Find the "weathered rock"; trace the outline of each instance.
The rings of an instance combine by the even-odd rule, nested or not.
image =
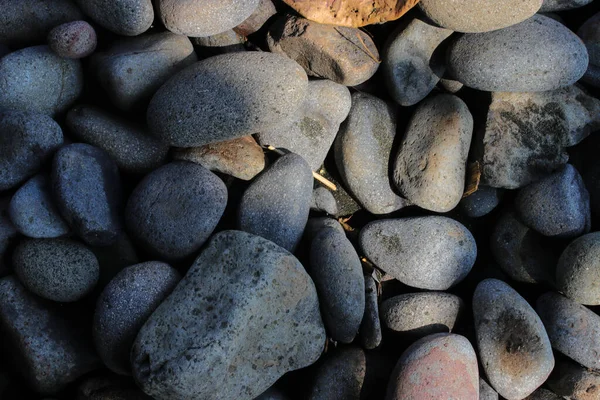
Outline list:
[[[550,18],[538,14],[518,24],[497,31],[462,36],[451,44],[448,51],[447,67],[450,75],[467,86],[483,91],[526,92],[546,91],[562,88],[571,85],[581,78],[587,69],[588,61],[587,50],[579,38],[565,26]],[[538,60],[546,60],[542,65]]]
[[[479,380],[479,400],[498,400],[499,398],[498,394],[484,379],[480,377]]]
[[[360,245],[366,257],[382,270],[407,285],[423,289],[436,290],[446,290],[464,279],[471,269],[475,261],[477,249],[473,236],[463,225],[449,218],[440,216],[428,216],[398,219],[380,220],[369,223],[360,232]]]
[[[202,61],[178,73],[158,90],[151,101],[147,113],[148,124],[154,134],[172,146],[193,147],[243,136],[287,126],[292,122],[304,101],[308,82],[306,74],[297,63],[284,56],[262,52],[244,52],[219,55]],[[203,93],[202,97],[196,94]]]
[[[407,26],[401,25],[399,29],[390,36],[383,52],[382,59],[382,70],[388,91],[394,100],[402,106],[411,106],[424,99],[433,89],[444,75],[445,69],[443,55],[433,54],[439,45],[453,33],[451,30],[440,28],[415,17]]]
[[[521,187],[540,179],[559,169],[569,158],[564,148],[577,144],[600,126],[600,101],[588,95],[576,86],[554,91],[537,93],[493,93],[483,141],[482,176],[483,183],[490,186],[513,189]]]
[[[244,36],[247,36],[260,30],[271,17],[276,14],[277,10],[272,0],[259,0],[258,5],[252,14],[241,23],[234,28],[234,31]]]
[[[0,110],[0,191],[14,188],[36,173],[49,158],[62,146],[64,138],[60,126],[48,116],[32,112]]]
[[[94,28],[88,23],[84,21],[74,21],[59,25],[50,31],[47,38],[48,44],[51,50],[61,57],[68,58],[83,58],[89,56],[95,51],[97,44],[97,37]]]
[[[472,346],[465,337],[453,334],[445,334],[441,333],[427,336],[412,344],[402,355],[395,368],[389,381],[386,399],[391,400],[411,399],[416,400],[422,400],[436,398],[452,398],[470,400],[478,400],[479,388],[479,376],[477,364],[477,357]]]
[[[382,340],[382,334],[381,323],[379,314],[378,295],[377,285],[372,276],[365,276],[365,310],[359,331],[361,342],[363,347],[368,350],[374,349],[380,345]]]
[[[362,392],[366,374],[367,362],[365,354],[362,349],[354,347],[337,349],[329,355],[316,371],[316,377],[312,385],[308,399],[311,400],[334,400],[338,399],[359,400]]]
[[[330,215],[337,215],[338,211],[336,200],[330,190],[324,187],[320,186],[313,190],[312,198],[311,203],[311,210],[316,211],[324,212]]]
[[[282,148],[302,156],[309,164],[313,171],[319,169],[325,159],[342,123],[348,115],[352,104],[349,90],[343,86],[327,80],[309,81],[306,98],[302,107],[298,112],[297,117],[290,126],[273,130],[259,132],[258,139],[261,144]]]
[[[579,400],[596,400],[600,394],[600,373],[585,368],[575,363],[565,359],[558,361],[554,370],[547,382],[548,387],[555,393],[554,397],[542,398],[538,400],[560,400],[564,398]]]
[[[540,12],[551,12],[567,10],[582,7],[592,2],[594,0],[543,0],[543,2]]]
[[[568,297],[581,304],[588,305],[600,305],[600,232],[595,232],[580,237],[571,242],[563,252],[559,259],[556,271],[556,284],[558,289]]]
[[[352,106],[348,117],[341,127],[335,142],[335,159],[338,170],[349,190],[361,205],[368,211],[374,214],[386,214],[401,209],[409,203],[394,193],[391,187],[389,175],[389,165],[394,138],[396,134],[396,113],[394,108],[379,98],[360,92],[352,94]]]
[[[478,187],[477,191],[462,199],[459,204],[461,210],[470,218],[478,218],[487,215],[497,207],[502,197],[503,192],[499,189],[481,185]]]
[[[437,212],[447,212],[456,207],[462,198],[465,185],[466,166],[473,130],[473,118],[466,105],[461,99],[453,95],[443,94],[428,99],[420,104],[411,118],[406,133],[402,138],[400,150],[395,160],[394,171],[394,181],[402,196],[412,203],[422,208]]]
[[[477,286],[473,298],[473,310],[478,349],[483,368],[493,388],[503,397],[510,400],[522,399],[529,395],[545,381],[554,367],[554,358],[550,342],[543,323],[530,305],[513,289],[504,282],[494,279],[486,279]]]
[[[52,115],[66,110],[80,95],[83,89],[83,74],[79,60],[61,58],[52,52],[48,46],[37,46],[25,48],[11,53],[0,59],[0,108],[37,112]]]
[[[179,260],[194,254],[210,236],[223,214],[227,201],[227,188],[221,179],[200,165],[182,161],[177,161],[165,165],[148,174],[133,191],[126,206],[125,219],[127,227],[133,238],[139,242],[148,252],[166,260]]]
[[[325,339],[325,333],[319,313],[317,294],[312,281],[300,263],[288,252],[271,242],[251,234],[237,231],[224,231],[214,236],[208,245],[173,292],[156,310],[141,329],[132,349],[132,362],[134,377],[145,392],[156,398],[185,399],[199,398],[224,399],[252,399],[267,389],[284,373],[307,366],[315,362],[321,353]]]
[[[152,96],[169,78],[181,70],[197,61],[197,57],[191,42],[188,38],[168,32],[143,35],[133,38],[118,39],[107,51],[94,55],[93,64],[98,80],[111,99],[112,103],[122,110],[145,107]]]
[[[241,199],[238,211],[238,222],[241,230],[258,235],[270,240],[291,252],[295,249],[302,235],[308,219],[312,194],[313,179],[309,166],[303,158],[293,153],[289,153],[281,157],[257,178],[248,188]]]
[[[151,0],[74,0],[80,7],[92,20],[110,31],[123,36],[135,36],[144,32],[150,28],[154,19],[154,13]]]
[[[108,153],[122,171],[135,174],[141,174],[146,173],[162,165],[166,159],[169,147],[147,134],[146,129],[133,122],[109,113],[93,106],[76,106],[69,111],[66,118],[66,124],[74,137],[99,148]]]
[[[308,75],[328,79],[340,84],[348,86],[355,86],[365,82],[375,74],[379,65],[379,54],[377,48],[369,35],[355,28],[327,25],[290,15],[286,15],[277,20],[270,28],[267,38],[270,51],[286,55],[296,61],[304,68]]]

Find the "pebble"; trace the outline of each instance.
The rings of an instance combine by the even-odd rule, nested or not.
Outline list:
[[[390,378],[386,400],[400,400],[404,399],[421,400],[443,398],[449,398],[465,400],[479,400],[479,377],[476,354],[472,346],[466,338],[460,335],[440,333],[424,337],[411,345],[401,356]]]
[[[48,116],[32,112],[27,112],[8,110],[0,110],[0,157],[0,191],[11,189],[16,187],[38,172],[46,161],[63,145],[63,134],[59,125]]]
[[[384,326],[394,332],[404,334],[414,340],[431,334],[452,332],[458,320],[465,313],[465,307],[463,302],[459,297],[449,293],[433,292],[424,292],[420,293],[410,293],[397,296],[385,300],[381,305],[381,319]]]
[[[504,282],[494,279],[486,279],[478,284],[473,297],[473,311],[477,343],[482,366],[492,386],[500,395],[509,400],[523,399],[545,382],[554,367],[554,358],[550,342],[542,321],[528,303],[513,289]]]
[[[363,83],[372,77],[379,67],[379,53],[371,37],[366,33],[356,28],[329,25],[290,15],[278,19],[269,29],[267,40],[270,52],[286,55],[300,64],[309,76],[328,79],[346,86],[355,86]]]
[[[193,37],[201,37],[213,35],[221,33],[238,25],[250,17],[259,4],[259,0],[205,0],[200,2],[193,0],[157,0],[156,3],[158,13],[162,22],[167,29],[176,34]]]
[[[499,30],[519,23],[533,16],[541,8],[543,0],[512,0],[499,2],[494,0],[460,0],[449,3],[443,0],[422,0],[419,5],[424,14],[438,25],[458,32],[471,33],[478,33]]]
[[[84,21],[73,21],[58,26],[51,30],[47,39],[49,47],[53,51],[59,56],[65,58],[83,58],[90,55],[95,51],[97,44],[97,37],[94,28],[88,23]]]
[[[236,32],[244,36],[250,35],[260,30],[272,16],[276,14],[277,11],[275,5],[272,0],[259,0],[258,5],[252,14],[241,23],[234,28]]]
[[[568,10],[577,8],[582,7],[592,2],[594,0],[543,0],[543,2],[540,12],[551,12]]]
[[[9,205],[12,197],[3,194],[0,198],[0,277],[10,274],[10,270],[5,262],[5,256],[13,241],[17,238],[19,233],[9,217]]]
[[[48,394],[58,392],[66,386],[99,366],[99,361],[85,335],[85,329],[78,320],[69,319],[62,308],[41,299],[27,291],[13,275],[0,279],[0,327],[4,333],[4,345],[11,349],[15,358],[21,360],[21,366],[17,370],[26,380],[28,387],[39,393]]]
[[[579,173],[572,165],[567,164],[564,168],[541,180],[520,189],[514,201],[515,207],[521,221],[538,232],[546,236],[562,238],[573,238],[589,231],[591,226],[591,214],[589,194]]]
[[[368,350],[377,348],[382,343],[382,331],[379,310],[377,285],[372,276],[365,276],[365,310],[359,331],[362,347]]]
[[[182,148],[173,148],[173,156],[175,160],[179,160],[193,162],[201,165],[207,169],[232,176],[247,181],[251,180],[264,170],[266,162],[264,152],[252,136],[244,136],[244,137],[208,144],[200,147]]]
[[[554,393],[548,390],[543,388],[540,388],[535,391],[529,396],[528,396],[523,400],[562,400],[562,398]]]
[[[94,106],[79,105],[71,109],[66,116],[66,124],[73,137],[104,150],[115,162],[122,172],[134,174],[144,174],[160,166],[165,162],[169,147],[149,135],[144,127],[124,118],[114,115]]]
[[[370,222],[360,232],[360,245],[366,257],[378,267],[406,285],[421,289],[436,290],[446,290],[463,280],[470,271],[476,259],[477,249],[473,236],[462,224],[449,218],[440,216],[427,216],[408,218],[381,220]]]
[[[435,51],[443,41],[451,35],[453,31],[432,25],[420,19],[415,18],[405,26],[403,25],[389,37],[382,55],[382,71],[389,94],[399,104],[403,106],[411,106],[421,101],[433,90],[444,74],[445,68],[442,57],[438,53],[434,56]]]
[[[542,320],[554,349],[582,365],[590,369],[600,370],[600,317],[584,306],[557,293],[549,292],[538,298],[536,305],[536,309]]]
[[[479,400],[498,400],[499,398],[498,394],[485,380],[480,377],[479,380]]]
[[[105,51],[94,55],[92,63],[95,74],[99,82],[108,95],[113,104],[122,110],[144,109],[152,96],[168,79],[183,69],[193,64],[198,60],[192,44],[188,38],[168,32],[161,33],[146,34],[133,38],[124,38],[117,40]]]
[[[155,136],[172,146],[185,147],[195,147],[286,126],[294,120],[305,99],[308,83],[306,74],[296,62],[280,55],[261,52],[227,53],[209,58],[193,65],[178,73],[160,88],[151,101],[147,113],[148,125]],[[204,93],[203,97],[196,94]]]
[[[364,351],[357,347],[348,347],[334,350],[331,354],[327,356],[323,362],[316,371],[316,376],[309,393],[308,400],[337,400],[341,399],[356,400],[360,400],[367,371],[367,360]]]
[[[309,166],[303,158],[293,153],[289,153],[281,157],[259,176],[255,179],[245,192],[240,202],[238,210],[238,224],[241,230],[258,235],[272,241],[290,252],[294,251],[301,238],[308,219],[312,195],[313,179]]]
[[[323,163],[332,145],[342,123],[347,117],[351,107],[351,96],[349,90],[344,86],[328,80],[315,80],[308,83],[307,95],[302,107],[298,112],[298,116],[289,127],[263,131],[258,134],[259,142],[265,146],[270,145],[274,147],[288,150],[302,156],[309,164],[313,171],[318,170]]]
[[[333,195],[329,189],[320,186],[314,189],[312,194],[311,207],[310,206],[311,211],[324,212],[328,214],[333,216],[337,215],[338,211],[337,204],[335,199]]]
[[[565,359],[558,362],[552,374],[547,382],[548,387],[555,393],[554,397],[543,398],[539,400],[561,400],[564,398],[576,400],[597,400],[600,395],[600,373],[585,368],[571,361]]]
[[[70,232],[70,228],[60,215],[52,197],[51,189],[49,179],[44,175],[39,174],[33,177],[17,190],[11,199],[8,211],[11,221],[19,232],[26,236],[33,238],[54,238],[64,236]]]
[[[580,237],[571,242],[565,249],[559,258],[556,273],[556,283],[557,289],[573,300],[581,304],[588,305],[600,305],[600,232],[594,232]]]
[[[448,94],[442,94],[428,99],[419,104],[410,121],[406,132],[402,139],[399,152],[395,159],[393,176],[394,182],[403,197],[413,204],[428,210],[442,213],[454,209],[461,200],[465,186],[466,166],[473,130],[473,118],[466,104],[458,97]]]
[[[316,287],[320,302],[321,312],[326,329],[333,340],[344,343],[351,343],[357,334],[364,314],[365,306],[365,286],[361,262],[358,255],[351,242],[347,239],[346,235],[333,228],[321,230],[312,241],[310,248],[310,267],[308,271]]]
[[[470,218],[479,218],[488,214],[494,210],[499,204],[503,194],[502,190],[488,186],[480,185],[476,191],[470,195],[462,199],[459,204],[461,210]]]
[[[130,353],[134,341],[140,329],[153,312],[160,304],[173,290],[181,278],[179,273],[168,264],[150,261],[128,267],[117,274],[104,289],[102,293],[98,298],[94,315],[93,330],[95,347],[101,359],[109,369],[118,374],[127,375],[131,374]]]
[[[144,391],[154,398],[208,398],[212,397],[252,399],[266,390],[283,374],[313,364],[321,354],[326,338],[319,311],[319,303],[314,285],[300,262],[288,252],[268,240],[241,231],[224,231],[214,236],[171,295],[158,307],[141,329],[134,344],[131,357],[134,377]],[[235,348],[236,352],[223,352],[228,348]]]
[[[538,14],[518,24],[492,32],[464,35],[455,40],[448,49],[447,64],[449,74],[462,83],[472,88],[485,91],[528,92],[547,91],[570,86],[582,77],[588,67],[588,56],[586,48],[578,37],[565,26],[550,18]]]
[[[335,219],[328,217],[314,217],[308,219],[303,235],[311,242],[317,235],[320,231],[326,228],[332,228],[336,230],[341,233],[345,233],[345,231],[341,224]]]
[[[131,381],[112,375],[108,376],[91,377],[84,380],[79,386],[77,390],[77,400],[154,400],[145,394]]]
[[[92,20],[106,29],[118,35],[127,36],[136,36],[144,32],[150,28],[154,19],[153,5],[151,0],[74,0],[77,4]]]
[[[55,155],[52,167],[52,186],[57,206],[62,216],[68,223],[72,229],[83,241],[92,246],[106,246],[115,242],[122,228],[119,216],[122,206],[121,182],[117,166],[107,153],[96,147],[81,143],[76,143],[62,147]]]
[[[52,115],[65,111],[80,95],[83,89],[83,73],[79,60],[62,58],[57,55],[47,46],[34,46],[15,51],[5,56],[0,59],[0,108],[5,108],[23,111],[29,111]]]
[[[394,107],[382,100],[366,93],[356,92],[352,95],[352,106],[347,119],[341,126],[334,144],[335,161],[339,172],[347,188],[361,205],[372,214],[387,214],[405,207],[409,203],[404,199],[398,196],[392,189],[389,176],[389,162],[396,131],[396,120],[397,114]]]
[[[464,88],[464,85],[458,81],[445,77],[441,79],[440,78],[439,84],[441,88],[442,88],[446,91],[452,94],[456,94]]]
[[[125,212],[125,222],[132,237],[150,253],[164,260],[180,260],[196,253],[210,236],[224,212],[228,197],[227,188],[221,179],[200,165],[183,161],[175,161],[159,168],[146,175],[133,191],[128,201]]]
[[[483,184],[499,188],[516,189],[543,178],[560,169],[568,160],[566,148],[579,143],[592,132],[600,128],[600,100],[590,96],[576,86],[542,93],[493,93],[488,113],[483,142],[482,173],[481,179]]]

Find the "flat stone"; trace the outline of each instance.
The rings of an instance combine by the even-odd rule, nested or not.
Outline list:
[[[466,104],[458,97],[448,94],[442,94],[425,100],[417,108],[410,121],[406,132],[402,139],[399,152],[395,159],[393,179],[402,196],[412,203],[422,208],[440,213],[449,211],[456,207],[461,200],[465,186],[466,166],[473,130],[473,118]]]
[[[388,91],[393,99],[402,106],[410,106],[416,104],[422,100],[433,90],[444,74],[445,70],[443,55],[439,54],[433,55],[437,47],[454,32],[432,25],[416,17],[407,26],[401,25],[389,38],[382,55],[382,63],[381,67]]]
[[[118,35],[127,36],[135,36],[144,32],[150,28],[154,19],[154,13],[151,0],[75,0],[81,9],[95,22],[110,31]]]
[[[336,201],[333,195],[329,189],[320,186],[314,189],[313,192],[310,209],[313,211],[324,212],[330,215],[334,216],[338,214],[338,210]]]
[[[382,331],[379,310],[377,285],[372,276],[365,276],[365,310],[359,330],[362,347],[368,350],[377,348],[382,343]]]
[[[482,365],[491,385],[500,395],[509,400],[523,399],[544,383],[554,367],[554,358],[550,342],[542,321],[529,304],[513,289],[504,282],[494,279],[486,279],[478,284],[473,297],[473,310],[477,344]]]
[[[212,233],[224,212],[228,198],[227,189],[222,180],[200,165],[182,161],[176,161],[158,168],[146,176],[134,190],[128,201],[125,212],[125,222],[132,237],[150,253],[164,260],[179,260],[192,255],[199,250]]]
[[[464,35],[452,43],[448,49],[447,66],[450,75],[467,86],[483,91],[532,92],[553,90],[569,86],[581,78],[587,69],[588,61],[587,50],[579,38],[565,26],[550,18],[538,14],[518,24],[492,32]]]
[[[151,101],[147,113],[148,125],[155,136],[172,146],[185,147],[195,147],[287,126],[293,121],[305,98],[308,82],[306,74],[297,63],[284,56],[263,52],[242,52],[225,54],[209,58],[193,65],[177,74],[159,89]],[[204,93],[203,97],[196,94]]]
[[[315,372],[316,376],[312,384],[308,398],[310,400],[317,400],[360,399],[365,381],[367,366],[367,360],[363,350],[356,347],[348,347],[334,350],[331,354],[327,356],[323,362]]]
[[[372,221],[361,230],[359,239],[360,245],[366,257],[381,269],[406,285],[422,289],[437,290],[446,290],[463,280],[470,271],[476,259],[477,249],[473,236],[462,224],[449,218],[440,216],[428,216],[408,218]]]
[[[497,207],[501,200],[503,192],[499,189],[482,185],[478,187],[477,191],[462,199],[459,204],[461,210],[470,218],[478,218],[487,215]]]
[[[320,315],[316,290],[310,278],[298,260],[285,250],[269,241],[254,235],[238,231],[225,231],[215,235],[174,291],[156,310],[141,329],[134,344],[131,357],[134,377],[143,390],[154,398],[187,399],[195,398],[228,399],[252,399],[266,390],[283,374],[312,364],[320,357],[326,338]]]
[[[50,31],[47,39],[49,47],[59,56],[65,58],[83,58],[89,56],[95,51],[97,44],[97,38],[95,30],[90,24],[85,21],[72,21],[57,26]]]
[[[574,362],[565,359],[557,362],[555,369],[547,382],[548,387],[555,393],[553,397],[543,398],[538,400],[561,400],[565,398],[577,400],[593,400],[597,399],[600,393],[600,373],[585,368]]]
[[[480,377],[479,380],[479,400],[498,400],[499,398],[498,394],[484,379]]]
[[[558,289],[568,297],[581,304],[588,305],[600,305],[600,232],[594,232],[580,237],[571,242],[564,250],[559,259],[556,271],[556,285]]]
[[[594,0],[543,0],[543,2],[540,12],[551,12],[568,10],[577,8],[582,7],[592,2]]]
[[[366,33],[356,28],[328,25],[290,15],[286,15],[278,19],[269,29],[267,40],[270,52],[283,54],[298,62],[310,76],[328,79],[346,86],[355,86],[365,82],[373,76],[379,67],[379,53],[371,37]]]

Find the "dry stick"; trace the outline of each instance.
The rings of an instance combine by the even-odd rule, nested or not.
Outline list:
[[[333,191],[337,191],[337,189],[336,185],[321,175],[313,171],[312,174],[315,179]],[[279,154],[280,156],[286,154],[282,151],[270,145],[266,147],[268,150],[273,151]]]
[[[464,190],[463,198],[467,197],[477,191],[479,187],[481,178],[481,167],[479,161],[474,161],[476,162],[470,163],[467,167],[467,175],[465,191]]]

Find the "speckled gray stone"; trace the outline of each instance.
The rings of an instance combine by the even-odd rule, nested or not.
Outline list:
[[[78,301],[91,292],[99,279],[99,265],[94,253],[81,243],[68,239],[23,239],[15,250],[12,258],[14,271],[25,286],[34,293],[44,298],[59,302],[71,302]]]
[[[153,134],[172,146],[185,147],[193,147],[252,134],[263,131],[286,127],[294,120],[305,99],[308,83],[307,75],[297,63],[284,56],[263,52],[242,52],[225,54],[209,58],[193,65],[178,73],[159,89],[151,101],[147,113],[148,124]]]
[[[479,400],[498,400],[499,398],[498,394],[484,379],[480,377],[479,380]]]
[[[302,235],[308,219],[312,194],[313,180],[310,168],[303,158],[293,153],[289,153],[281,157],[253,181],[244,194],[240,202],[237,219],[240,229],[263,237],[272,241],[289,251],[294,251]]]
[[[317,211],[328,213],[327,214],[335,216],[338,212],[337,204],[335,199],[333,195],[330,190],[324,187],[319,186],[313,190],[310,210]]]
[[[24,235],[33,238],[54,238],[66,235],[70,230],[67,224],[60,215],[52,197],[49,179],[43,175],[36,175],[24,184],[13,196],[11,200],[8,212],[11,220],[17,230]]]
[[[400,197],[392,190],[389,175],[389,163],[393,143],[396,133],[396,113],[395,108],[378,98],[365,93],[355,92],[352,96],[352,106],[348,118],[341,126],[335,142],[335,159],[338,170],[347,188],[360,204],[368,211],[374,214],[387,214],[405,207],[409,203],[404,199]]]
[[[346,86],[355,86],[365,82],[374,75],[379,66],[379,56],[377,48],[368,34],[356,28],[329,25],[290,15],[286,15],[280,18],[270,26],[267,37],[268,49],[272,52],[286,55],[300,64],[310,76],[328,79]]]
[[[62,130],[56,122],[46,115],[30,112],[0,110],[0,191],[14,188],[36,173],[42,166],[62,145],[64,140]]]
[[[307,400],[337,400],[341,399],[354,400],[360,400],[367,371],[367,360],[363,350],[356,347],[348,347],[346,348],[336,349],[329,355],[325,359],[315,372],[316,376],[311,386]]]
[[[423,0],[418,4],[427,17],[440,26],[459,32],[476,33],[492,31],[508,27],[521,22],[531,17],[540,9],[543,0],[512,0],[506,1],[484,0],[456,0],[450,3],[443,0]]]
[[[540,388],[535,391],[529,396],[522,400],[563,400],[563,398],[552,392],[548,390],[543,388]]]
[[[106,246],[115,242],[122,227],[119,215],[122,208],[122,201],[121,182],[117,166],[107,153],[96,147],[81,143],[76,143],[62,147],[55,155],[52,167],[52,187],[57,206],[61,214],[77,235],[90,245],[95,246]]]
[[[567,10],[573,9],[577,8],[582,7],[592,2],[594,0],[543,0],[543,3],[541,7],[540,12],[551,12]]]
[[[344,229],[340,223],[337,220],[330,217],[314,217],[308,219],[304,232],[304,236],[311,242],[316,235],[323,229],[328,228],[332,228],[336,230],[341,233],[345,233]]]
[[[458,222],[449,218],[440,216],[429,216],[398,219],[379,220],[367,224],[360,232],[360,245],[366,257],[378,267],[405,284],[417,288],[433,290],[446,290],[464,279],[471,269],[476,259],[477,249],[474,238],[468,230]]]
[[[453,33],[451,30],[440,28],[415,17],[407,26],[402,25],[390,36],[382,54],[382,62],[381,66],[387,89],[393,99],[402,106],[411,106],[424,99],[433,89],[443,76],[445,70],[443,54],[437,54],[434,58],[433,53],[439,45]]]
[[[503,192],[499,189],[490,187],[488,186],[480,185],[476,191],[470,195],[462,199],[459,204],[460,209],[470,218],[478,218],[487,215],[497,207],[501,200]]]
[[[123,36],[135,36],[144,32],[150,28],[154,19],[154,13],[151,0],[74,0],[80,7],[92,20],[110,31]]]
[[[583,400],[597,400],[600,394],[600,373],[583,367],[576,363],[566,359],[558,361],[553,372],[547,382],[547,386],[555,393],[554,397],[542,398],[538,400],[560,400],[564,399]]]
[[[96,146],[109,154],[121,171],[136,174],[147,173],[163,164],[167,157],[169,147],[148,134],[145,128],[124,118],[113,115],[97,107],[81,105],[73,108],[67,113],[66,124],[72,134],[75,138],[92,145]]]
[[[290,126],[273,130],[260,132],[258,136],[259,142],[263,145],[269,145],[296,153],[305,158],[313,171],[318,170],[323,163],[338,132],[340,125],[347,117],[351,107],[351,98],[349,90],[344,86],[328,80],[317,80],[308,82],[307,96],[302,107],[298,112],[298,117]]]
[[[549,292],[538,298],[536,305],[536,309],[544,323],[553,348],[584,366],[591,369],[600,370],[600,317],[584,306],[557,293]]]
[[[93,27],[85,21],[73,21],[59,25],[52,29],[48,35],[47,39],[49,47],[58,55],[65,58],[83,58],[89,56],[95,51],[97,44],[97,36]]]
[[[205,0],[200,2],[193,0],[157,0],[157,10],[161,20],[165,27],[176,34],[193,37],[209,36],[223,32],[236,26],[241,23],[252,14],[259,4],[259,0]]]
[[[588,56],[586,48],[579,38],[565,26],[550,18],[537,14],[523,22],[503,29],[491,32],[465,35],[460,37],[449,46],[447,64],[449,74],[467,86],[475,89],[487,91],[510,91],[529,92],[553,90],[571,85],[582,77],[588,67]]]
[[[136,240],[150,253],[166,260],[179,260],[194,254],[210,236],[224,212],[228,197],[227,188],[221,179],[200,165],[182,161],[175,161],[159,168],[147,175],[134,190],[128,201],[125,213],[125,219],[128,230],[132,236]]]
[[[83,89],[83,73],[79,60],[62,58],[52,52],[48,46],[34,46],[15,51],[5,56],[0,59],[0,108],[5,108],[23,111],[32,111],[52,115],[66,110],[79,96]]]
[[[142,327],[133,346],[131,358],[134,378],[145,392],[155,398],[168,398],[174,400],[209,398],[217,400],[234,399],[252,399],[266,390],[284,373],[311,365],[320,357],[326,338],[320,315],[316,290],[310,278],[299,261],[288,252],[268,240],[241,231],[224,231],[214,236],[179,284]]]
[[[98,353],[105,365],[115,373],[126,375],[131,374],[130,355],[131,348],[140,329],[153,312],[172,291],[181,278],[179,273],[173,268],[164,263],[151,261],[127,267],[114,277],[98,298],[94,315],[93,330],[95,346]]]
[[[124,38],[117,40],[105,51],[94,55],[92,62],[95,74],[114,105],[123,110],[140,109],[145,107],[152,96],[169,78],[181,70],[197,61],[197,57],[191,42],[187,37],[167,32],[147,34],[132,38]]]
[[[80,321],[68,316],[64,309],[33,295],[24,288],[14,275],[0,279],[0,328],[3,332],[4,344],[14,352],[17,364],[12,365],[26,380],[29,388],[41,393],[55,393],[87,373],[99,367],[100,363],[95,354]]]
[[[550,342],[542,321],[529,304],[513,289],[504,282],[494,279],[486,279],[478,284],[473,297],[473,311],[477,343],[481,363],[491,385],[500,395],[509,400],[518,400],[528,396],[548,378],[554,366],[554,358]]]
[[[379,312],[378,295],[377,285],[372,276],[365,276],[365,310],[359,330],[360,339],[363,348],[369,350],[377,348],[381,344],[382,338],[382,332]]]
[[[9,213],[8,213],[11,197],[7,195],[0,196],[0,277],[2,277],[9,274],[10,272],[5,262],[5,254],[13,241],[20,235],[16,228],[12,223],[9,217]]]
[[[590,305],[600,305],[600,232],[594,232],[580,237],[571,242],[564,250],[559,259],[556,271],[556,284],[558,289],[568,297],[581,304]]]
[[[432,292],[402,294],[388,299],[382,303],[380,312],[382,324],[391,331],[408,335],[414,339],[423,337],[434,333],[451,332],[460,317],[465,311],[464,303],[459,297],[448,293]]]
[[[466,104],[458,97],[447,93],[430,98],[420,103],[410,121],[406,132],[402,139],[399,152],[395,159],[393,176],[394,182],[401,195],[414,204],[422,208],[440,213],[449,211],[457,206],[462,197],[465,185],[466,164],[473,132],[473,118]]]
[[[270,388],[262,394],[254,399],[255,400],[288,400],[288,397],[286,396],[280,391],[272,387],[273,388]]]

